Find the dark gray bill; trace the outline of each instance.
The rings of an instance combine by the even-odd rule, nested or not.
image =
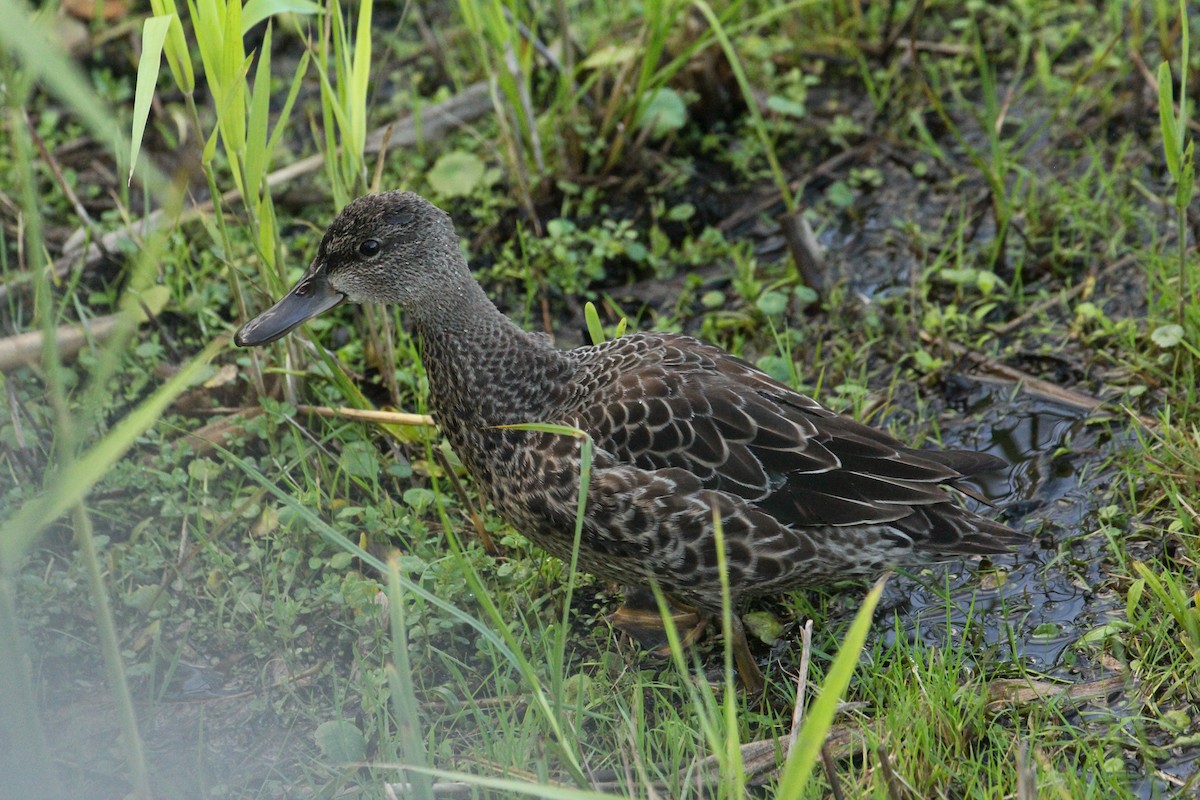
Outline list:
[[[245,324],[234,336],[234,342],[241,347],[265,345],[282,337],[299,325],[336,306],[344,300],[345,296],[330,286],[322,266],[310,270],[291,291],[272,306]]]

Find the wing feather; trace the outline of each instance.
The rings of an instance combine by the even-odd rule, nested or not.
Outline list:
[[[573,351],[590,381],[579,389],[577,414],[570,420],[588,431],[612,457],[647,470],[676,469],[689,472],[704,490],[711,490],[741,498],[786,527],[893,525],[902,539],[926,542],[937,547],[987,548],[988,535],[999,536],[1009,528],[993,522],[972,539],[980,518],[955,506],[944,486],[1004,463],[987,454],[913,450],[882,432],[831,411],[718,348],[681,335],[640,334]]]

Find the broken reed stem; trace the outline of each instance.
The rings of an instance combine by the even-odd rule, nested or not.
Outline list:
[[[823,767],[829,784],[832,797],[836,800],[844,800],[845,796],[842,790],[836,771],[836,766],[827,744],[822,744],[820,751],[820,755]]]
[[[797,685],[797,689],[791,729],[788,742],[787,757],[790,758],[793,749],[797,742],[803,716],[809,660],[811,652],[811,641],[813,625],[813,620],[809,618],[800,631],[802,648]]]
[[[329,418],[341,418],[367,422],[425,427],[431,427],[435,424],[431,416],[422,414],[359,409],[344,407],[337,408],[321,406],[299,405],[296,410]]]
[[[296,406],[297,411],[327,418],[340,418],[373,423],[403,425],[418,427],[433,427],[435,424],[431,416],[407,412],[396,412],[338,407],[316,406],[300,404]],[[261,408],[252,406],[244,407],[221,407],[203,410],[207,414],[256,414],[261,412]]]
[[[1029,757],[1029,745],[1026,739],[1020,738],[1016,755],[1017,785],[1017,800],[1038,800],[1036,773],[1032,761]]]
[[[889,752],[885,744],[880,744],[876,751],[879,759],[880,767],[884,774],[889,800],[903,800],[904,795],[900,779],[893,769],[890,760]]]
[[[444,451],[439,447],[434,446],[432,450],[447,479],[464,507],[468,513],[478,538],[485,551],[491,556],[496,557],[503,555],[503,551],[490,535],[486,528],[484,523],[449,461]]]

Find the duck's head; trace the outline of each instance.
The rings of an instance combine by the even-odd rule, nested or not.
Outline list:
[[[297,284],[281,300],[245,324],[233,338],[238,346],[259,346],[277,340],[302,323],[344,302],[397,304],[408,310],[438,299],[461,273],[465,273],[465,265],[450,216],[416,193],[395,191],[361,197],[348,204],[328,227],[312,264]]]

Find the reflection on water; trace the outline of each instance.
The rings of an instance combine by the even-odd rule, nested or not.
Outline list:
[[[1017,659],[1033,671],[1080,680],[1089,667],[1074,660],[1069,647],[1085,633],[1108,619],[1118,606],[1115,597],[1100,592],[1104,538],[1083,536],[1097,527],[1097,510],[1109,502],[1106,491],[1112,475],[1100,466],[1113,444],[1109,426],[1088,421],[1084,411],[1023,394],[1011,395],[1008,388],[975,386],[965,411],[943,427],[942,446],[982,450],[1003,457],[1011,468],[982,477],[974,483],[996,507],[990,513],[1012,526],[1031,533],[1031,543],[1010,555],[993,557],[994,572],[975,560],[939,566],[915,576],[901,576],[890,583],[884,602],[884,615],[895,615],[898,625],[875,628],[887,643],[899,634],[932,647],[967,636],[975,653],[992,652],[1001,659]]]

